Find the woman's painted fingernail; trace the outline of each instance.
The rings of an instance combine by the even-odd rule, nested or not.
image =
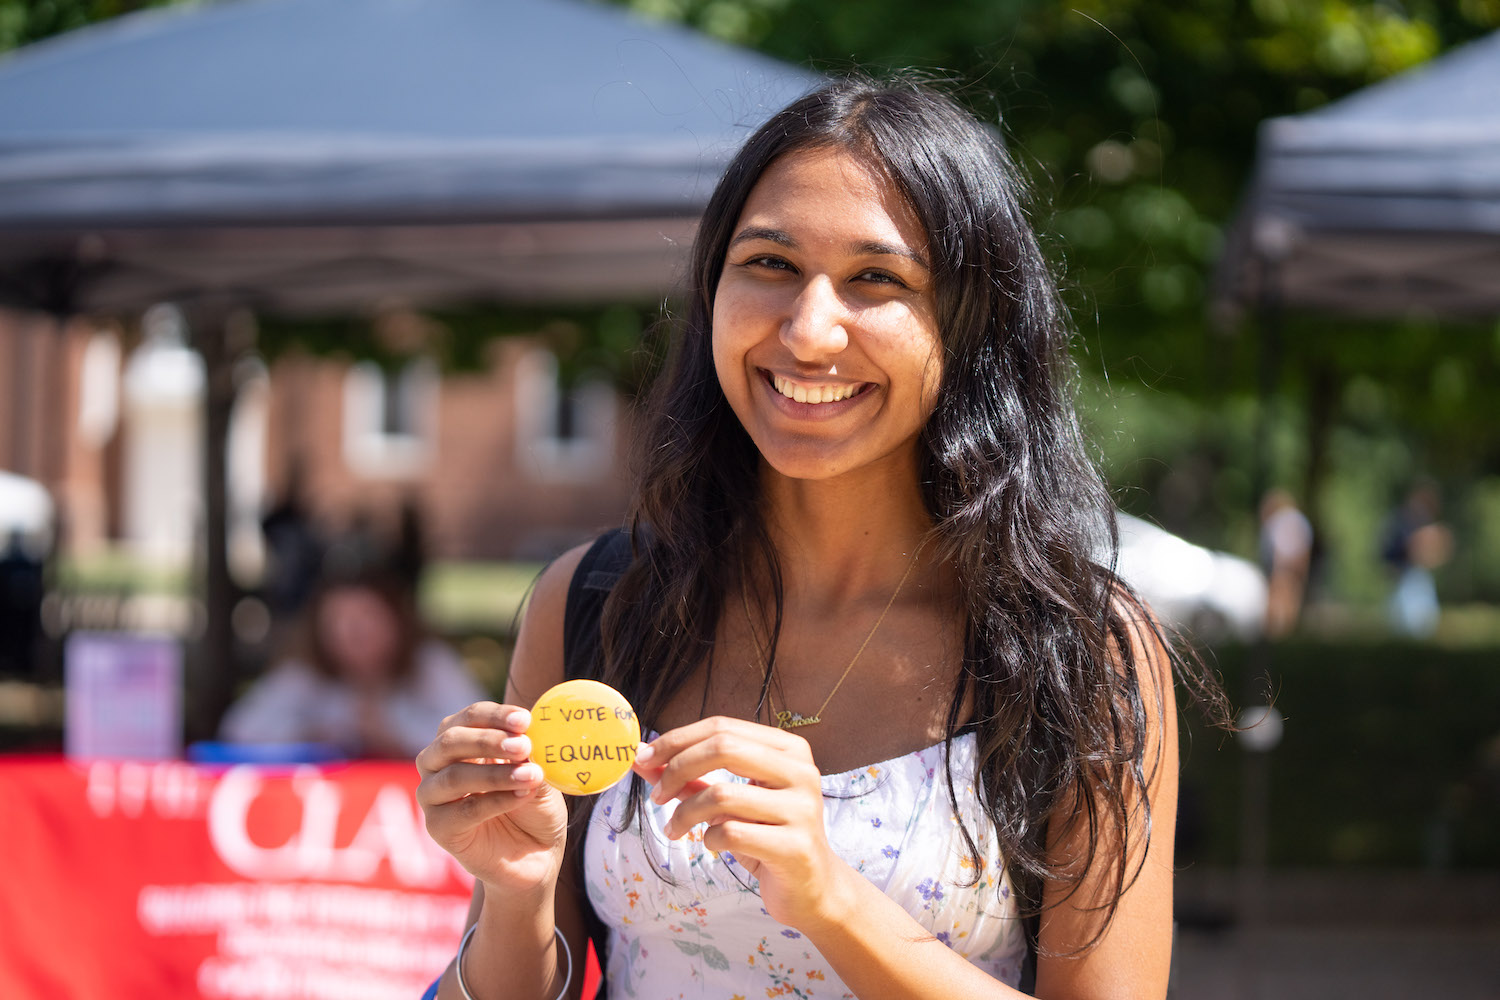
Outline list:
[[[638,747],[635,759],[636,764],[642,764],[649,763],[655,755],[655,750],[650,744],[642,743]]]
[[[523,736],[508,737],[500,742],[500,751],[507,756],[521,756],[529,751],[529,740]]]
[[[529,711],[524,709],[516,709],[504,720],[504,728],[517,732],[523,732],[528,729],[531,721],[531,715]]]
[[[513,773],[514,780],[530,783],[541,780],[543,776],[542,769],[537,765],[533,763],[527,763],[516,767]]]

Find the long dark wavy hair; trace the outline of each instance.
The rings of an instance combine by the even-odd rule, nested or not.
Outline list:
[[[771,580],[774,614],[768,663],[773,663],[785,599],[776,554],[759,507],[758,453],[721,391],[713,363],[711,316],[729,241],[749,193],[770,164],[793,151],[834,148],[861,156],[897,186],[923,225],[936,292],[943,357],[942,388],[920,439],[921,487],[941,558],[956,575],[965,603],[964,663],[951,692],[947,720],[950,737],[970,722],[976,732],[982,804],[1025,906],[1035,910],[1047,879],[1078,885],[1100,855],[1113,886],[1105,926],[1137,869],[1128,862],[1140,845],[1126,838],[1136,808],[1149,838],[1148,783],[1147,710],[1138,678],[1140,633],[1160,631],[1113,571],[1117,534],[1112,501],[1086,450],[1072,400],[1076,372],[1067,350],[1071,331],[1053,277],[1025,215],[1025,184],[997,136],[948,97],[919,83],[850,79],[832,83],[783,109],[754,133],[729,166],[704,212],[692,255],[686,299],[669,356],[646,407],[630,523],[635,558],[606,602],[602,622],[603,678],[627,694],[648,729],[695,671],[713,672],[715,635],[725,603],[745,577]],[[1045,850],[1049,824],[1087,824],[1089,852],[1085,865],[1049,863]],[[1190,690],[1214,695],[1214,685],[1173,653],[1174,663],[1191,676]],[[637,780],[624,823],[630,823],[642,801]],[[981,830],[963,830],[975,856]]]

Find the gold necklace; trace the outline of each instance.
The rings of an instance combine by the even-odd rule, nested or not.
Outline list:
[[[914,550],[904,573],[884,608],[834,686],[817,710],[812,716],[805,716],[787,709],[777,711],[770,693],[771,670],[762,663],[761,668],[769,706],[779,729],[788,730],[820,723],[822,714],[852,671],[859,658],[881,625],[914,568],[921,545],[919,544]],[[748,603],[747,588],[741,588],[742,604],[752,639],[758,645],[758,639]]]

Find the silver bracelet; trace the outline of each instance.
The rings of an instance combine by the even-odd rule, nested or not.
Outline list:
[[[465,981],[463,969],[463,959],[466,948],[477,928],[477,921],[465,933],[458,948],[455,961],[456,981],[464,1000],[475,1000]],[[554,933],[563,953],[566,964],[566,973],[563,985],[556,1000],[566,1000],[571,981],[573,967],[570,946],[558,928],[554,927]]]

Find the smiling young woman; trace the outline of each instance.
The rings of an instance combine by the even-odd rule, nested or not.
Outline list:
[[[478,704],[451,718],[417,761],[429,832],[478,879],[470,932],[438,996],[547,998],[579,992],[567,966],[593,936],[612,996],[993,997],[1161,997],[1170,960],[1171,866],[1177,759],[1172,666],[1212,701],[1219,693],[1165,644],[1149,613],[1113,573],[1114,508],[1083,446],[1072,404],[1067,320],[1024,214],[1017,172],[992,134],[947,98],[917,85],[839,81],[785,108],[747,141],[716,190],[699,228],[684,319],[649,407],[629,528],[564,555],[541,576],[518,639],[505,705]],[[529,760],[527,703],[558,680],[582,674],[602,679],[628,696],[649,735],[632,778],[569,811]]]
[[[715,370],[726,399],[766,463],[779,474],[796,479],[824,479],[888,469],[912,490],[917,438],[934,406],[942,368],[933,279],[925,260],[927,240],[917,217],[876,163],[837,147],[793,152],[772,164],[750,194],[736,224],[714,300],[712,334]]]

